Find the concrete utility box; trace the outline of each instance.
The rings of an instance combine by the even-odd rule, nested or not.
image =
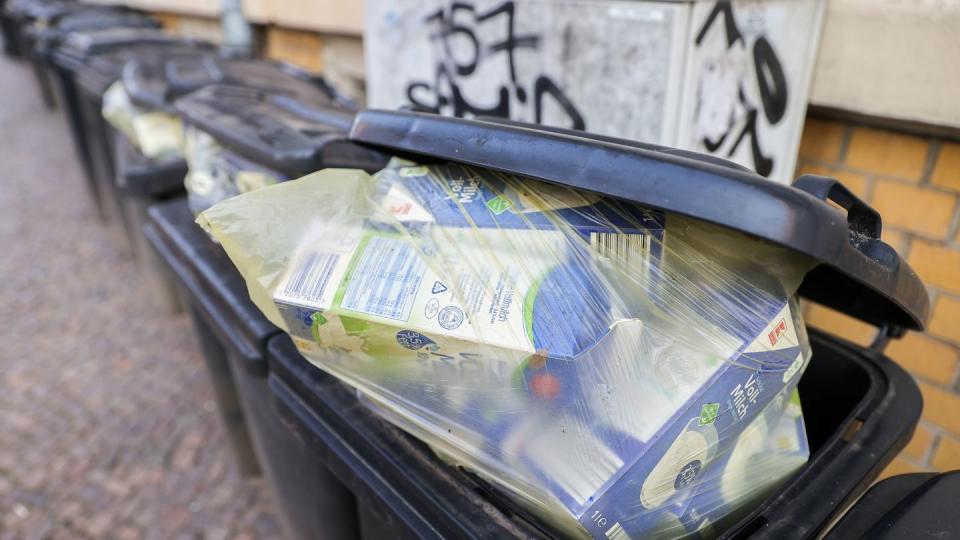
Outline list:
[[[408,107],[458,116],[494,115],[700,151],[729,158],[783,183],[792,179],[824,8],[824,0],[758,0],[661,2],[585,0],[366,0],[365,40],[369,107],[382,108]]]

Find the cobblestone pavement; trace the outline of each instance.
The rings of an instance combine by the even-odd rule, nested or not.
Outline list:
[[[86,191],[61,112],[44,111],[28,66],[0,57],[0,538],[270,538],[281,534],[261,481],[240,478],[229,453],[202,362],[187,319],[159,314],[149,300],[145,281],[118,241],[98,219]]]

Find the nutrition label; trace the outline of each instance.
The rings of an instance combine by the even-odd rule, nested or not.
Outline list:
[[[372,236],[363,248],[362,253],[358,255],[351,279],[347,286],[340,304],[343,309],[404,321],[408,320],[412,305],[426,269],[426,264],[409,244],[401,240],[376,236]]]

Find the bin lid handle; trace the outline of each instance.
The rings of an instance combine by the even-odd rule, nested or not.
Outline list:
[[[821,176],[807,174],[801,176],[794,181],[793,187],[800,189],[824,201],[832,201],[847,211],[848,225],[851,232],[879,240],[881,236],[882,226],[882,221],[878,212],[853,193],[837,180]]]

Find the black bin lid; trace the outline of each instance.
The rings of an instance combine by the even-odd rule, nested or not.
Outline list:
[[[25,22],[60,12],[78,9],[82,9],[84,5],[74,1],[66,0],[9,0],[3,7],[3,13],[8,17],[16,19]]]
[[[50,27],[65,33],[77,31],[103,29],[117,27],[140,28],[160,28],[160,22],[149,14],[123,7],[105,6],[94,7],[85,5],[84,9],[73,9],[59,12],[46,19]]]
[[[77,82],[84,90],[96,95],[102,95],[109,85],[120,78],[124,65],[130,60],[145,54],[150,54],[162,48],[171,51],[177,50],[187,52],[202,49],[212,50],[212,45],[199,41],[175,37],[153,28],[112,28],[98,31],[69,33],[53,55],[54,61],[60,67],[75,73]]]
[[[24,2],[10,2],[6,10],[7,15],[19,18],[25,24],[29,24],[33,22],[48,22],[56,17],[90,8],[91,6],[71,1],[40,1],[33,0]]]
[[[781,245],[806,255],[820,263],[805,276],[799,295],[887,330],[889,335],[897,335],[904,329],[922,330],[929,313],[929,298],[918,276],[894,249],[880,240],[881,216],[833,179],[808,175],[798,178],[791,187],[775,183],[740,167],[718,163],[715,158],[684,152],[671,152],[630,141],[513,122],[451,118],[432,114],[370,110],[359,112],[350,135],[352,140],[410,155],[448,160],[520,175],[595,192],[664,211],[696,218]],[[827,200],[846,209],[846,214]]]
[[[73,32],[86,32],[114,28],[160,28],[160,22],[148,14],[133,9],[120,6],[94,6],[83,4],[71,3],[58,5],[54,4],[49,5],[43,10],[38,10],[35,14],[35,23],[29,28],[28,33],[36,42],[34,48],[37,53],[45,55],[68,35]]]
[[[293,178],[324,168],[337,167],[356,168],[372,171],[381,169],[389,158],[384,154],[351,142],[347,136],[356,112],[344,107],[319,86],[310,86],[298,77],[274,78],[270,88],[222,85],[207,86],[176,101],[175,109],[189,123],[214,137],[222,146],[286,177]]]
[[[172,102],[189,93],[213,84],[250,87],[305,96],[308,101],[319,90],[327,94],[332,106],[338,97],[319,84],[307,73],[292,66],[277,62],[240,57],[229,57],[210,51],[187,53],[159,50],[149,55],[144,55],[127,63],[123,71],[122,80],[132,102],[140,106],[155,109],[172,109]]]

